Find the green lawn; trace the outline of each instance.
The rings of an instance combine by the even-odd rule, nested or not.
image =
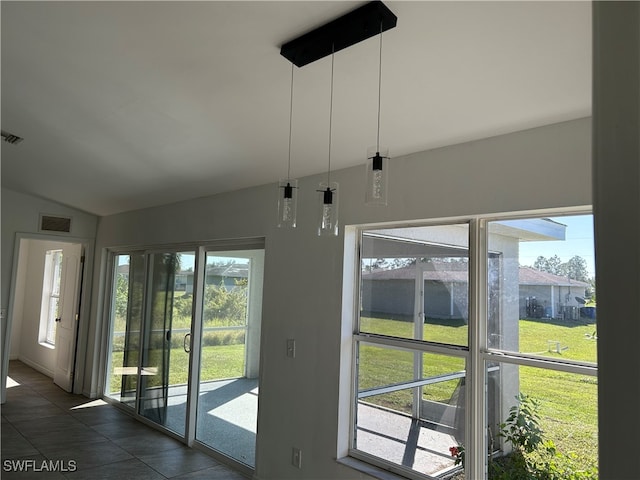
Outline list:
[[[584,464],[595,464],[597,460],[597,378],[530,367],[507,367],[519,369],[519,390],[541,401],[540,412],[547,438],[552,439],[563,453],[574,452]],[[519,320],[520,351],[551,357],[596,362],[596,342],[592,337],[595,325],[574,321],[570,322]],[[401,350],[362,344],[360,352],[359,390],[393,384],[413,379],[413,353]],[[443,322],[435,321],[425,324],[423,336],[428,340],[461,345],[467,345],[467,325],[448,326]],[[412,322],[384,319],[362,318],[362,331],[395,336],[412,336],[413,326]],[[434,354],[423,354],[424,377],[465,370],[464,360],[456,357]],[[410,390],[402,390],[382,395],[367,398],[367,401],[408,413],[411,412],[412,395]],[[460,381],[459,380],[433,384],[424,388],[424,399],[449,403]],[[549,351],[548,339],[560,342],[561,352]]]
[[[242,377],[244,373],[244,345],[221,345],[217,346],[207,346],[202,349],[202,356],[200,377],[201,381],[206,381]],[[170,349],[170,370],[169,381],[171,385],[182,385],[187,383],[188,373],[188,355],[182,347]],[[122,379],[120,375],[112,375],[110,385],[112,393],[119,392]],[[123,359],[123,352],[112,352],[112,369],[122,365]],[[154,365],[153,360],[148,365]]]

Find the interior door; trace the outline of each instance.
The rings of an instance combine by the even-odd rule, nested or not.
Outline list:
[[[75,346],[77,330],[79,309],[79,292],[82,263],[82,244],[64,244],[62,255],[62,265],[60,281],[60,296],[59,315],[56,319],[57,324],[55,344],[57,353],[54,374],[54,383],[70,393],[73,388],[73,378],[75,358]]]

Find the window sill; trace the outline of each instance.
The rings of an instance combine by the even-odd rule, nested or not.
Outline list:
[[[337,462],[341,464],[380,480],[407,480],[405,476],[400,476],[389,471],[374,466],[370,464],[352,457],[344,457],[337,459]]]
[[[55,349],[55,345],[52,344],[47,342],[39,342],[39,345],[46,348],[53,350]]]

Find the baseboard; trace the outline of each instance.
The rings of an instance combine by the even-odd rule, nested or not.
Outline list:
[[[19,355],[17,359],[18,360],[32,368],[37,371],[53,379],[54,377],[54,372],[43,366],[26,358]]]
[[[91,392],[86,390],[82,390],[81,393],[84,396],[90,399],[95,399],[99,398],[98,393],[96,392]]]

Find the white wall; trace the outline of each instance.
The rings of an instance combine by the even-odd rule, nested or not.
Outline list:
[[[92,252],[93,242],[99,217],[40,198],[16,192],[6,188],[1,188],[1,207],[2,229],[0,233],[1,239],[0,292],[0,307],[3,313],[0,328],[2,351],[2,364],[1,401],[5,402],[6,385],[4,380],[7,374],[10,339],[7,335],[8,316],[14,312],[8,312],[12,282],[15,249],[15,245],[17,237],[47,239],[56,238],[84,243],[85,247]],[[44,234],[39,231],[39,222],[41,214],[68,216],[72,218],[71,233],[58,235]],[[79,335],[83,342],[79,346],[79,356],[84,359],[86,335],[80,330]],[[18,302],[22,293],[16,289]],[[88,300],[88,288],[84,294]]]
[[[69,234],[59,234],[63,237],[94,238],[98,219],[97,216],[37,197],[16,192],[6,188],[1,188],[1,216],[2,220],[1,243],[1,268],[0,287],[1,297],[0,304],[3,309],[8,307],[15,239],[17,233],[31,233],[36,234],[41,233],[38,228],[41,214],[68,216],[72,218],[72,228]]]
[[[107,247],[141,245],[228,238],[265,236],[266,240],[257,465],[257,476],[261,479],[355,479],[368,477],[336,462],[337,442],[340,357],[345,350],[341,320],[343,265],[344,243],[344,225],[438,218],[523,210],[590,205],[591,157],[590,119],[582,119],[420,153],[391,160],[389,207],[364,206],[363,169],[353,168],[337,172],[331,176],[340,182],[340,236],[335,238],[316,237],[316,186],[321,176],[301,179],[298,212],[298,230],[288,231],[275,229],[276,187],[271,185],[171,205],[104,217],[100,221],[96,242],[96,265],[103,265],[103,249]],[[90,335],[97,347],[88,352],[85,386],[91,386],[91,394],[99,393],[99,362],[103,353],[101,288],[95,288],[93,294]],[[291,467],[291,449],[294,445],[303,450],[303,469]],[[296,338],[296,358],[286,357],[286,338]],[[93,285],[100,286],[102,272],[96,267]]]
[[[26,282],[28,261],[29,249],[29,241],[25,241],[20,249],[15,281],[15,294],[12,318],[22,319],[24,314],[24,300],[26,288]],[[22,321],[12,321],[10,345],[10,360],[18,359],[20,349],[20,345],[22,330]]]

